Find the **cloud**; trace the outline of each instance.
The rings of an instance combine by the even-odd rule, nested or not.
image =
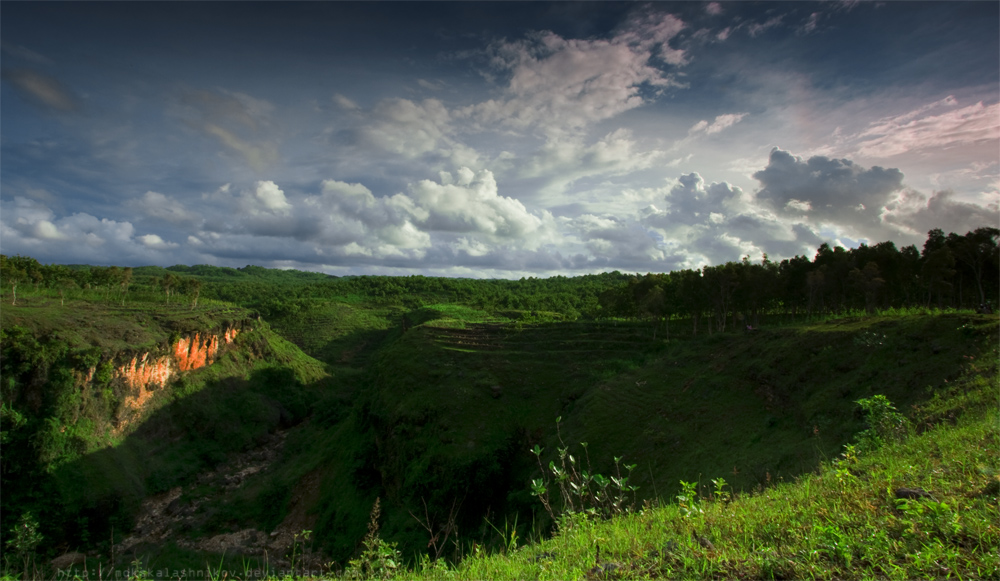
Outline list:
[[[746,26],[750,37],[757,37],[770,29],[780,25],[782,23],[783,15],[777,15],[761,23],[752,23]]]
[[[175,224],[190,224],[198,222],[200,218],[198,214],[187,209],[184,204],[175,199],[153,191],[147,191],[140,200],[133,199],[126,202],[126,206],[142,213],[149,217]]]
[[[525,162],[515,168],[514,173],[521,178],[540,178],[544,180],[539,192],[542,197],[561,193],[571,184],[586,177],[623,175],[635,171],[652,167],[664,159],[666,152],[654,149],[643,151],[632,137],[632,131],[619,129],[610,133],[588,146],[579,137],[548,142]]]
[[[799,34],[805,35],[815,31],[823,14],[816,12],[812,12],[806,22],[796,31]]]
[[[509,75],[503,96],[458,110],[455,114],[483,126],[500,126],[511,130],[536,132],[551,140],[566,135],[580,132],[593,124],[642,105],[645,101],[644,87],[663,89],[682,86],[675,78],[649,63],[655,55],[673,66],[683,65],[687,60],[684,51],[669,47],[669,41],[683,29],[684,23],[673,15],[656,13],[634,17],[609,40],[565,39],[551,32],[535,33],[525,40],[496,42],[488,49],[494,71]]]
[[[336,104],[341,108],[345,110],[350,111],[360,110],[362,108],[350,99],[338,93],[331,97],[335,104]]]
[[[421,78],[417,80],[417,84],[423,88],[429,90],[433,91],[437,91],[441,90],[445,88],[445,83],[439,80],[435,81],[430,81]]]
[[[763,187],[756,193],[756,198],[781,215],[794,215],[812,224],[831,223],[857,231],[879,225],[881,209],[903,188],[903,174],[898,169],[875,166],[867,170],[847,159],[833,159],[823,156],[813,156],[806,161],[774,147],[770,155],[767,167],[753,174]]]
[[[10,82],[22,97],[32,104],[46,110],[62,113],[70,113],[79,111],[81,107],[78,100],[66,86],[53,77],[30,69],[3,69],[2,78]]]
[[[531,214],[519,200],[499,195],[496,181],[489,169],[476,172],[463,167],[454,174],[442,171],[439,182],[422,180],[410,186],[410,197],[417,208],[426,213],[424,218],[417,217],[418,224],[431,231],[466,233],[476,233],[490,239],[511,241],[527,248],[535,248],[548,240],[553,218],[545,211],[539,215]]]
[[[146,235],[138,236],[137,240],[147,247],[159,250],[166,250],[175,248],[179,246],[177,243],[168,242],[163,240],[159,235],[153,234],[148,234]]]
[[[723,11],[722,6],[717,2],[711,2],[706,5],[705,10],[707,14],[712,15],[720,15]]]
[[[1000,102],[985,106],[982,102],[933,115],[925,115],[930,111],[957,106],[957,101],[951,96],[941,100],[906,113],[878,120],[856,136],[859,141],[857,154],[869,157],[883,158],[896,156],[912,152],[920,152],[930,154],[967,145],[1000,142]]]
[[[251,214],[258,214],[264,212],[278,213],[287,214],[292,207],[288,202],[283,191],[272,181],[257,181],[254,190],[242,198],[244,202],[243,207],[245,211]]]
[[[5,253],[29,255],[43,262],[102,264],[145,264],[175,260],[179,257],[162,255],[159,251],[176,249],[178,245],[164,241],[156,235],[135,236],[135,229],[130,222],[99,218],[87,213],[75,213],[58,219],[45,204],[22,197],[16,197],[12,200],[0,200],[0,237],[3,241]]]
[[[688,135],[692,136],[700,133],[704,133],[710,135],[716,134],[740,122],[748,113],[735,113],[733,114],[725,114],[717,116],[710,125],[706,120],[701,120],[689,129]]]
[[[450,124],[450,113],[441,101],[434,99],[427,99],[419,103],[405,99],[389,99],[379,102],[370,114],[371,122],[360,130],[365,141],[389,152],[409,158],[413,158],[436,151],[443,145],[450,143],[448,136],[452,131]]]
[[[886,206],[883,215],[883,220],[901,231],[923,237],[932,228],[940,228],[946,232],[963,233],[982,226],[996,226],[1000,221],[1000,212],[996,206],[987,207],[954,199],[954,193],[949,191],[938,191],[929,196],[910,190],[906,190]]]
[[[20,45],[15,45],[5,42],[0,42],[0,48],[5,53],[11,56],[22,59],[35,64],[48,65],[53,64],[53,61],[47,57],[39,53]]]
[[[281,158],[276,141],[265,136],[271,129],[271,116],[275,108],[270,102],[242,93],[219,89],[215,91],[197,90],[186,90],[177,100],[173,114],[184,119],[185,124],[211,137],[230,151],[236,153],[255,171],[259,173],[269,170],[279,163]]]

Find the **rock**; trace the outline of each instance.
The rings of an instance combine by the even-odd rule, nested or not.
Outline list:
[[[714,545],[705,537],[699,535],[692,530],[692,538],[703,548],[710,551],[714,551],[715,549]]]
[[[609,579],[614,578],[621,567],[618,563],[610,562],[597,565],[588,571],[586,575],[587,579]]]
[[[81,565],[85,563],[87,557],[83,553],[75,552],[67,552],[55,558],[50,562],[53,569],[60,570],[68,569],[74,565]]]
[[[936,502],[936,498],[928,492],[920,488],[911,488],[901,487],[894,490],[895,497],[899,499],[920,499],[925,498],[930,499]]]
[[[166,514],[171,515],[171,516],[176,515],[182,511],[186,503],[179,498],[177,498],[170,502],[165,509]]]

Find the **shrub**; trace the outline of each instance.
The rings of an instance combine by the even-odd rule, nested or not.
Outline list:
[[[883,395],[874,395],[873,397],[860,399],[855,402],[860,406],[866,416],[867,429],[856,435],[859,451],[868,451],[876,449],[886,443],[899,441],[904,438],[908,430],[908,423],[905,417],[899,413],[889,400]]]
[[[593,472],[590,461],[586,442],[581,443],[585,453],[586,467],[569,452],[569,448],[562,439],[559,426],[562,417],[556,419],[558,439],[562,445],[558,448],[559,466],[553,459],[548,466],[548,472],[552,474],[555,484],[559,487],[561,507],[558,516],[553,506],[549,494],[550,481],[545,477],[546,470],[542,465],[540,457],[544,450],[537,445],[530,451],[535,455],[543,474],[542,478],[532,480],[532,495],[538,497],[552,519],[558,522],[560,518],[580,513],[605,519],[633,511],[635,507],[635,493],[639,488],[629,483],[629,478],[636,465],[625,465],[627,476],[621,476],[621,457],[614,457],[616,475],[609,477]]]

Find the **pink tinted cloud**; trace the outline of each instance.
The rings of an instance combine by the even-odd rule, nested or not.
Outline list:
[[[954,106],[957,101],[950,97],[904,114],[879,120],[857,136],[861,139],[858,155],[883,158],[895,156],[910,152],[932,149],[947,149],[960,146],[996,141],[1000,142],[1000,104],[985,105],[981,102],[935,115],[925,115],[928,111],[942,107]]]

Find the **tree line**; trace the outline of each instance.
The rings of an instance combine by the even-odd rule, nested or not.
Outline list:
[[[874,312],[891,308],[992,308],[1000,294],[1000,228],[984,227],[960,235],[953,233],[946,236],[941,229],[931,230],[921,252],[913,245],[899,249],[890,241],[848,249],[822,244],[812,261],[802,255],[774,263],[765,254],[761,262],[751,262],[748,255],[741,261],[665,273],[631,277],[626,284],[603,292],[599,298],[602,314],[631,318],[648,318],[668,332],[670,318],[689,318],[696,334],[700,325],[721,331],[739,326],[757,327],[765,314],[799,315],[832,314],[854,311]]]
[[[0,255],[0,279],[15,305],[19,289],[44,290],[64,302],[67,295],[117,301],[179,301],[178,294],[194,308],[200,297],[234,303],[268,314],[289,315],[318,299],[413,308],[436,303],[462,304],[493,312],[513,310],[556,312],[567,318],[615,318],[648,319],[668,334],[670,319],[688,318],[693,333],[759,325],[765,315],[822,315],[856,311],[874,312],[891,308],[972,308],[995,303],[1000,295],[1000,229],[985,226],[960,235],[931,229],[921,251],[914,245],[898,248],[890,241],[848,249],[822,244],[812,259],[802,255],[776,262],[764,255],[759,263],[748,257],[723,264],[669,272],[628,275],[618,271],[572,277],[524,278],[519,280],[451,278],[419,276],[332,276],[316,273],[255,267],[234,268],[203,265],[162,267],[116,267],[44,265],[29,257]]]

